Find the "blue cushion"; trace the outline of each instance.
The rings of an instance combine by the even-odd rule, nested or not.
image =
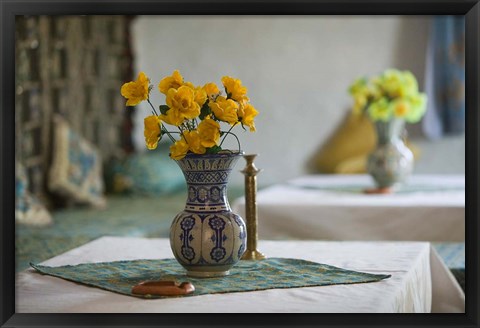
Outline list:
[[[33,195],[28,191],[28,177],[24,166],[18,162],[16,162],[15,179],[15,221],[20,224],[39,226],[48,225],[52,223],[52,218],[50,213],[42,203]]]
[[[49,187],[51,191],[61,196],[74,203],[79,203],[103,207],[105,204],[105,199],[103,195],[104,189],[102,159],[97,148],[76,132],[72,130],[67,122],[59,116],[55,116],[54,121],[54,136],[53,159],[49,177]]]
[[[186,190],[186,183],[182,172],[176,163],[168,156],[168,150],[161,148],[153,151],[148,151],[128,156],[124,161],[119,161],[111,162],[106,173],[110,191],[117,193],[130,193],[144,195],[160,195],[174,192],[182,190]]]

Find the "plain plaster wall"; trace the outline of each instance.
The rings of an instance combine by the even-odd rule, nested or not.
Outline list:
[[[347,92],[348,85],[359,76],[376,74],[387,68],[393,67],[411,70],[417,77],[419,85],[423,85],[424,67],[430,17],[422,16],[198,16],[140,16],[134,21],[132,35],[136,72],[143,71],[150,77],[155,87],[151,95],[152,102],[157,106],[165,103],[164,96],[158,92],[157,85],[160,79],[178,69],[187,80],[199,85],[209,82],[214,82],[221,86],[221,76],[228,75],[241,79],[247,88],[251,103],[261,112],[256,120],[257,133],[244,132],[241,128],[234,129],[241,141],[243,150],[247,153],[259,153],[256,166],[265,169],[258,178],[260,186],[280,182],[306,172],[307,162],[334,130],[350,108],[351,100]],[[418,127],[412,126],[413,140],[417,139],[423,155],[416,167],[416,172],[439,173],[464,173],[464,137],[458,137],[432,142],[425,140],[418,132]],[[134,142],[138,150],[144,150],[143,119],[151,110],[143,103],[136,112],[135,121]],[[237,184],[243,181],[242,174],[233,174],[230,181]],[[453,159],[449,155],[452,146],[459,155]],[[235,148],[234,138],[227,141],[227,145]],[[239,171],[244,165],[244,160],[236,164]]]

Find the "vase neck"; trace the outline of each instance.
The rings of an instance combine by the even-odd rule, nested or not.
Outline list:
[[[377,134],[377,144],[385,144],[395,142],[400,139],[404,129],[405,121],[401,119],[395,119],[385,122],[379,121],[375,122],[375,126]]]
[[[187,200],[185,207],[185,210],[190,211],[215,212],[222,211],[231,211],[227,195],[227,184],[218,184],[214,185],[210,184],[206,185],[191,184],[187,183],[187,187],[188,191]]]
[[[187,183],[187,199],[185,209],[187,211],[215,212],[222,211],[230,211],[231,209],[228,201],[227,192],[227,186],[229,177],[232,170],[240,155],[233,155],[215,156],[211,155],[209,156],[197,156],[187,157],[177,162],[182,170]]]

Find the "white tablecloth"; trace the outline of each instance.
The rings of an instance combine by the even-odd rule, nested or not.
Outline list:
[[[464,294],[449,271],[428,243],[422,242],[328,242],[306,241],[259,241],[259,247],[268,257],[280,257],[299,258],[353,270],[379,274],[389,274],[393,277],[378,282],[358,284],[284,289],[274,289],[262,291],[204,295],[191,297],[148,300],[127,296],[37,273],[31,268],[16,275],[16,313],[44,312],[109,313],[141,313],[230,312],[293,312],[337,313],[348,312],[354,313],[429,312],[465,312]],[[41,264],[50,266],[119,260],[148,259],[172,257],[168,239],[157,239],[110,237],[103,237],[46,261]]]
[[[297,178],[282,184],[275,185],[258,191],[257,195],[258,217],[258,230],[260,239],[304,239],[327,240],[395,240],[449,242],[463,242],[465,238],[465,177],[452,175],[413,175],[397,193],[389,194],[364,194],[360,190],[373,187],[373,181],[368,175],[311,175]],[[245,218],[245,200],[241,197],[232,203],[233,210]]]

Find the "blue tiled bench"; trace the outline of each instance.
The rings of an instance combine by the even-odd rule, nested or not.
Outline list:
[[[464,291],[465,291],[465,243],[432,243],[432,245],[455,277]]]

